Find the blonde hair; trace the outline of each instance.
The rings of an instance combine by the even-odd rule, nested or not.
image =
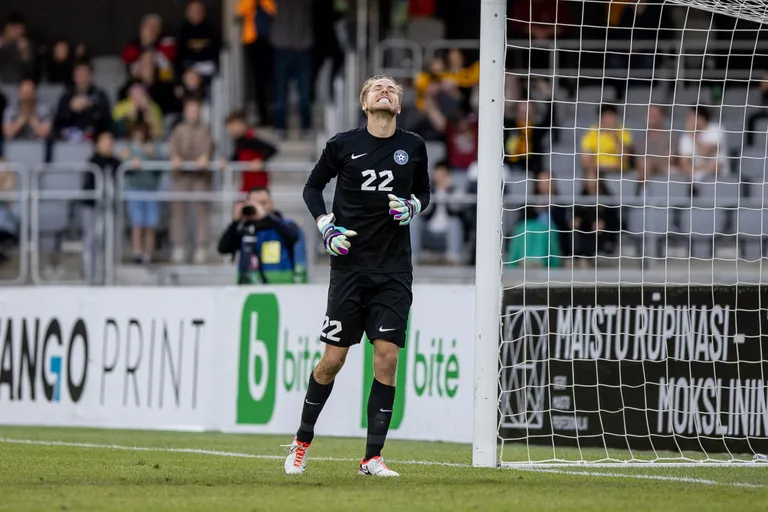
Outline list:
[[[394,85],[397,92],[398,100],[398,104],[402,104],[403,91],[403,87],[394,80],[390,75],[378,74],[367,79],[363,84],[360,93],[360,103],[366,113],[368,112],[365,106],[365,99],[374,83],[379,80],[386,79],[391,81]]]

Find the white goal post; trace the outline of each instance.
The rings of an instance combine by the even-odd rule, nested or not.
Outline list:
[[[558,8],[582,9],[565,22],[559,13],[540,25],[551,25],[551,42],[507,34],[508,26],[525,27],[503,0],[481,0],[481,14],[475,311],[475,367],[472,462],[474,466],[562,465],[642,467],[711,465],[768,468],[768,264],[768,145],[768,0],[559,0]],[[646,9],[659,13],[657,26]],[[596,9],[606,9],[602,22]]]

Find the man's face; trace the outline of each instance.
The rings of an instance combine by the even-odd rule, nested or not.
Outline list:
[[[695,118],[695,127],[697,131],[705,131],[708,127],[708,122],[706,118],[702,115],[696,115]]]
[[[650,106],[648,111],[647,118],[647,123],[649,128],[659,128],[663,126],[663,113],[661,109],[657,106]]]
[[[530,125],[530,120],[528,119],[529,111],[529,106],[527,101],[521,101],[516,104],[516,116],[518,122],[523,122]]]
[[[694,111],[690,111],[686,120],[686,130],[691,132],[696,131],[701,131],[706,130],[707,126],[707,121],[703,116],[699,115]]]
[[[201,23],[205,18],[205,8],[202,2],[193,2],[188,5],[186,12],[186,16],[188,21],[193,25],[197,25]]]
[[[52,53],[54,61],[59,62],[63,62],[67,60],[69,56],[69,44],[63,41],[58,41],[53,47]]]
[[[372,84],[365,99],[365,106],[368,113],[394,116],[400,113],[400,101],[395,83],[388,79],[380,79]]]
[[[231,138],[236,139],[242,137],[245,133],[247,129],[246,125],[241,119],[236,119],[227,124],[226,128],[228,133]]]
[[[29,102],[34,103],[36,99],[36,90],[35,83],[30,80],[25,80],[20,83],[19,88],[18,96],[20,101],[25,103]]]
[[[79,88],[86,88],[90,86],[91,82],[91,72],[89,66],[78,66],[74,68],[73,76],[73,80],[75,85]]]
[[[140,28],[140,40],[145,45],[154,44],[160,36],[161,26],[158,20],[153,17],[145,19]]]
[[[114,141],[112,135],[107,132],[103,132],[99,137],[97,141],[97,152],[102,155],[111,155],[113,152],[113,145]]]
[[[194,69],[190,68],[183,73],[182,80],[185,87],[190,90],[196,90],[200,87],[201,81],[201,77]]]
[[[610,111],[602,112],[601,119],[601,128],[608,129],[614,129],[618,128],[618,115],[614,112]]]
[[[20,23],[10,23],[5,26],[4,33],[4,39],[11,41],[15,41],[23,37],[25,33],[25,26]]]
[[[451,185],[451,178],[450,171],[446,167],[442,166],[437,166],[433,169],[432,176],[433,183],[436,189],[440,190],[444,190],[448,189]]]
[[[271,197],[268,192],[263,190],[261,191],[251,192],[248,196],[247,202],[253,205],[257,205],[264,210],[264,212],[268,214],[273,212],[274,205]]]
[[[453,69],[459,69],[463,68],[464,64],[464,58],[463,54],[460,50],[456,49],[452,49],[449,51],[448,58],[449,66]]]
[[[143,105],[148,103],[148,96],[146,90],[144,86],[140,84],[134,84],[129,90],[128,94],[130,101],[136,105]]]
[[[195,123],[200,121],[200,104],[194,101],[188,101],[184,106],[184,119],[189,122]]]

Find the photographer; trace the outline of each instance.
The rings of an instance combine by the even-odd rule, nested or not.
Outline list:
[[[257,187],[249,190],[246,203],[236,203],[233,215],[234,219],[219,239],[218,252],[223,255],[231,254],[234,259],[237,255],[238,284],[276,284],[306,282],[306,261],[302,236],[299,227],[276,211],[269,190],[264,187]]]

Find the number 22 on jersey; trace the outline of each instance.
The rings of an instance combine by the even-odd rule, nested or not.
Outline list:
[[[394,190],[389,184],[395,179],[391,170],[376,171],[371,169],[369,170],[362,171],[362,174],[365,179],[361,186],[361,190],[366,191],[373,191],[390,192]]]

